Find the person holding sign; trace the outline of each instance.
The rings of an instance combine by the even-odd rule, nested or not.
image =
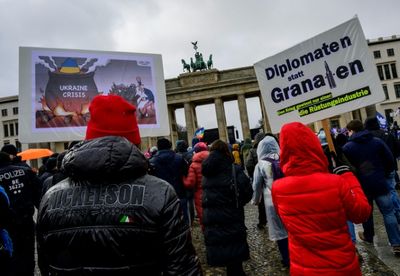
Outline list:
[[[350,171],[348,166],[343,165],[335,167],[332,175],[328,170],[328,161],[317,137],[311,129],[299,122],[284,124],[280,133],[280,164],[284,174],[284,178],[276,179],[272,188],[272,197],[274,205],[288,233],[290,262],[290,275],[361,275],[358,259],[355,248],[348,231],[347,220],[359,223],[366,221],[371,213],[371,208],[357,179]]]

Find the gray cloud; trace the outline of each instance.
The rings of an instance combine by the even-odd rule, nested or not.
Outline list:
[[[194,53],[190,41],[198,41],[199,50],[206,57],[213,53],[214,66],[220,70],[251,65],[260,60],[277,53],[346,21],[357,14],[367,38],[385,37],[400,33],[398,14],[400,7],[400,1],[396,0],[377,1],[373,0],[337,0],[333,1],[319,0],[304,0],[300,1],[286,0],[205,0],[201,1],[187,0],[112,0],[0,0],[0,60],[2,67],[0,71],[0,96],[18,95],[18,47],[23,46],[151,53],[162,53],[165,78],[177,77],[182,71],[181,58],[188,60]],[[198,122],[207,127],[216,127],[214,112],[211,107],[199,107]],[[242,135],[238,115],[235,111],[237,102],[226,103],[226,111],[230,113],[228,124],[234,124]],[[248,110],[251,127],[255,126],[260,117],[258,99],[250,99],[253,108]],[[179,123],[184,124],[183,110],[178,110],[176,116]],[[208,117],[204,118],[202,110],[209,108]]]
[[[298,1],[246,0],[205,0],[201,1],[187,0],[156,1],[120,0],[109,1],[103,0],[28,0],[24,1],[0,0],[0,53],[2,68],[0,72],[0,87],[1,95],[16,95],[18,91],[18,46],[29,46],[59,48],[156,53],[162,54],[166,78],[177,77],[182,71],[180,58],[189,59],[193,54],[192,41],[198,40],[199,51],[205,56],[213,53],[214,65],[220,70],[251,65],[260,60],[283,50],[320,33],[358,15],[367,38],[374,38],[396,34],[400,34],[400,27],[397,14],[400,9],[400,0],[388,0],[379,2],[372,0],[334,1],[308,0]]]

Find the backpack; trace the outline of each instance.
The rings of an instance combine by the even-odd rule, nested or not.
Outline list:
[[[266,157],[262,159],[269,162],[270,162],[272,167],[272,171],[273,179],[274,181],[280,178],[284,177],[284,175],[280,167],[280,161],[278,160],[273,159],[273,158]]]

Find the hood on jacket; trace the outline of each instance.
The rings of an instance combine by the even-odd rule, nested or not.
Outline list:
[[[161,150],[158,150],[156,154],[154,156],[160,163],[169,164],[174,161],[177,154],[173,150],[169,149],[165,149]]]
[[[265,136],[259,143],[257,149],[257,154],[258,160],[260,160],[266,157],[270,156],[275,155],[279,156],[280,149],[278,144],[274,138],[270,136]]]
[[[367,130],[364,130],[357,132],[352,135],[349,140],[358,143],[365,143],[371,140],[373,137],[372,133],[369,133],[371,132]]]
[[[179,152],[187,152],[188,150],[188,145],[185,140],[177,140],[176,143],[176,151]]]
[[[375,117],[369,117],[365,120],[364,125],[365,129],[370,130],[380,130],[380,127],[378,119]]]
[[[280,134],[280,145],[281,149],[280,160],[281,167],[285,175],[285,176],[304,175],[319,172],[328,172],[328,161],[320,144],[319,140],[312,130],[303,124],[298,122],[294,122],[283,125]]]
[[[73,179],[84,180],[92,180],[100,182],[106,182],[110,180],[115,181],[136,178],[146,174],[148,166],[146,158],[139,149],[125,138],[113,136],[104,137],[88,140],[76,145],[66,153],[62,163],[62,168],[66,174]]]

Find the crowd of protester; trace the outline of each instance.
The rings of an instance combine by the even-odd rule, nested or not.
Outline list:
[[[242,143],[230,145],[219,139],[208,145],[195,137],[190,147],[185,140],[178,140],[174,146],[168,138],[158,138],[157,144],[142,152],[139,148],[141,140],[134,107],[119,96],[110,95],[95,97],[90,106],[91,116],[84,141],[74,141],[67,150],[44,159],[42,168],[35,170],[21,160],[14,145],[5,145],[0,151],[0,259],[1,275],[33,275],[35,266],[35,234],[37,243],[38,265],[42,275],[202,275],[201,265],[192,243],[191,232],[194,222],[197,218],[203,234],[208,266],[226,267],[226,275],[246,275],[242,263],[250,258],[244,207],[250,202],[258,207],[257,229],[267,227],[269,239],[277,244],[283,268],[289,268],[291,275],[361,275],[356,246],[355,222],[364,224],[358,239],[373,244],[374,230],[372,208],[374,200],[382,214],[388,239],[395,255],[400,255],[400,202],[396,187],[398,182],[397,159],[400,155],[399,138],[394,133],[380,129],[376,118],[369,118],[363,123],[353,119],[346,127],[346,132],[333,133],[335,151],[329,150],[325,134],[321,130],[317,135],[307,126],[296,122],[284,124],[278,137],[268,133],[257,133],[253,141],[249,137]],[[36,224],[34,220],[35,207],[38,211]]]

